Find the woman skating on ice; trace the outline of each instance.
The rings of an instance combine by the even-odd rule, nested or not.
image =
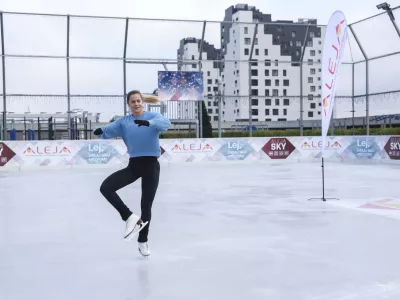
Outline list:
[[[170,125],[170,121],[158,112],[145,112],[143,109],[144,100],[142,95],[139,91],[135,90],[128,93],[127,98],[127,102],[132,113],[109,124],[109,125],[95,129],[94,134],[104,139],[122,137],[130,156],[129,163],[127,167],[112,174],[104,180],[100,188],[101,193],[118,212],[123,220],[126,224],[125,239],[129,240],[138,232],[138,248],[140,253],[144,256],[150,255],[150,251],[148,245],[148,235],[151,217],[151,212],[153,201],[155,197],[159,182],[160,170],[160,165],[157,158],[161,155],[159,141],[159,133],[167,131]],[[120,198],[116,192],[120,189],[134,182],[142,177],[141,189],[142,193],[141,200],[141,216],[133,214]]]

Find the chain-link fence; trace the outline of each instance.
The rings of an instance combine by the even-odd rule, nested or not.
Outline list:
[[[165,70],[174,71],[202,71],[204,75],[204,101],[167,101],[158,106],[147,105],[146,109],[159,111],[172,120],[174,130],[192,130],[198,136],[203,137],[203,123],[208,120],[221,137],[225,132],[246,130],[251,137],[254,130],[287,129],[299,129],[301,136],[304,129],[317,129],[321,127],[321,67],[323,40],[326,26],[317,24],[317,20],[301,19],[294,21],[271,21],[271,15],[265,15],[247,7],[232,8],[233,14],[220,21],[205,21],[57,15],[0,12],[1,46],[2,51],[0,91],[2,95],[2,138],[7,140],[16,123],[26,122],[51,124],[48,118],[59,119],[58,126],[66,131],[63,138],[74,139],[75,122],[87,126],[109,121],[128,112],[124,97],[130,89],[139,89],[145,93],[152,93],[157,87],[157,72]],[[364,127],[369,135],[369,127],[400,124],[400,83],[400,32],[396,23],[400,11],[398,7],[349,25],[349,36],[339,76],[336,95],[337,100],[331,124],[336,128],[349,128]]]

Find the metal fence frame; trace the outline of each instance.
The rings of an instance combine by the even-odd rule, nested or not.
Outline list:
[[[198,70],[202,71],[202,52],[206,25],[214,23],[223,24],[223,23],[234,24],[250,24],[255,26],[250,53],[249,60],[204,60],[210,62],[248,62],[249,71],[251,70],[251,63],[265,61],[253,60],[254,43],[257,36],[258,25],[288,25],[287,23],[269,22],[263,22],[255,23],[251,22],[225,21],[207,21],[176,19],[125,18],[119,17],[95,16],[53,14],[33,13],[8,12],[0,12],[0,30],[2,64],[3,106],[4,104],[3,119],[3,137],[7,137],[7,108],[6,103],[8,94],[6,88],[6,66],[5,61],[6,57],[53,58],[61,58],[66,60],[67,72],[67,95],[59,95],[67,97],[68,103],[67,113],[68,115],[68,137],[71,138],[71,129],[70,125],[71,115],[71,96],[78,96],[70,94],[70,59],[92,59],[115,60],[123,60],[123,89],[122,93],[125,99],[127,93],[126,68],[126,64],[159,64],[163,65],[164,69],[168,70],[167,65],[180,63],[184,65],[198,64]],[[157,58],[131,58],[127,57],[127,45],[129,25],[129,20],[164,21],[202,23],[203,25],[198,60],[177,60]],[[66,52],[66,56],[44,55],[23,55],[9,54],[5,53],[4,32],[4,14],[65,17],[67,24],[67,31]],[[122,19],[126,21],[123,53],[123,57],[108,57],[74,56],[70,56],[70,26],[71,18],[114,19]],[[352,95],[347,97],[352,98],[353,125],[354,123],[354,99],[361,95],[356,96],[354,92],[354,65],[366,62],[366,94],[360,96],[366,96],[366,119],[367,135],[369,135],[369,92],[369,61],[400,54],[400,51],[374,57],[368,57],[353,28],[355,24],[365,21],[383,14],[387,14],[400,38],[400,31],[393,15],[392,11],[400,8],[400,5],[394,8],[382,7],[386,11],[353,23],[349,25],[349,29],[353,35],[358,46],[362,53],[364,59],[360,61],[342,63],[352,65]],[[302,48],[300,61],[285,61],[282,63],[300,63],[300,117],[299,119],[300,135],[303,135],[303,64],[304,53],[307,47],[306,41],[304,42]],[[251,81],[251,76],[249,72],[249,96],[240,96],[249,98],[249,135],[252,136],[252,108]],[[221,135],[221,102],[230,95],[221,94],[218,90],[217,101],[218,99],[218,131],[220,137]],[[198,101],[199,123],[200,137],[203,137],[202,121],[202,101]],[[326,25],[322,25],[302,23],[290,23],[290,26],[307,26],[306,38],[310,26],[326,27]],[[375,94],[396,93],[400,92],[400,90],[379,93]],[[124,100],[124,116],[127,112],[127,107]]]

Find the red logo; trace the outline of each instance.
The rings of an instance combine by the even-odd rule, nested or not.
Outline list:
[[[342,28],[342,24],[346,21],[342,20],[335,27],[337,38],[337,44],[332,44],[333,53],[329,59],[328,66],[328,68],[329,74],[333,76],[330,83],[329,82],[325,82],[325,86],[329,89],[329,94],[322,100],[323,110],[325,117],[327,116],[327,110],[328,106],[330,108],[332,104],[332,101],[330,101],[332,90],[335,84],[336,76],[337,71],[340,57],[339,56],[339,49],[341,46],[340,36],[342,33],[343,29]],[[332,60],[333,57],[333,62]]]
[[[62,147],[56,146],[48,146],[44,147],[38,146],[32,147],[28,146],[23,153],[23,154],[28,155],[46,155],[50,156],[59,155],[67,155],[72,152],[66,146]]]
[[[311,150],[322,149],[323,143],[320,139],[318,142],[317,142],[313,140],[309,141],[304,141],[304,142],[301,146],[302,149],[307,150]],[[335,149],[342,148],[341,144],[337,141],[331,141],[327,140],[325,144],[325,149]]]
[[[387,153],[391,159],[396,160],[400,160],[400,137],[391,137],[388,141],[384,148]]]
[[[189,144],[183,143],[181,145],[175,144],[171,150],[175,152],[211,152],[213,149],[210,144],[198,143],[193,143]]]
[[[16,155],[5,143],[1,142],[0,143],[0,167],[2,167],[4,166]]]
[[[271,159],[286,159],[295,149],[295,148],[289,140],[285,138],[271,138],[267,143],[262,149]]]

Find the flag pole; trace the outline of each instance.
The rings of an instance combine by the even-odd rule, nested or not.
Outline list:
[[[322,90],[321,119],[322,153],[321,157],[322,179],[322,198],[311,198],[308,200],[321,200],[325,202],[329,199],[333,199],[340,200],[336,198],[325,198],[325,182],[324,161],[325,139],[326,138],[333,111],[335,100],[335,91],[340,64],[347,39],[347,22],[344,14],[340,11],[335,11],[332,15],[326,28],[323,48],[322,53],[322,59],[321,78],[323,83]]]

